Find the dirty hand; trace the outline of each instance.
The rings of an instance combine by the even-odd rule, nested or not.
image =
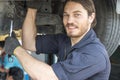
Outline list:
[[[40,3],[40,0],[31,0],[33,1],[28,1],[27,2],[26,1],[27,5],[28,8],[39,9],[40,5],[39,7]]]
[[[5,40],[5,46],[4,47],[6,55],[7,54],[12,55],[15,49],[19,46],[20,46],[20,44],[16,37],[16,36],[14,32],[12,32],[11,38],[9,35]]]

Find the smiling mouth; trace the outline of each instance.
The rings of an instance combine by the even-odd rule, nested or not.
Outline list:
[[[71,31],[77,29],[77,27],[75,26],[67,26],[67,29]]]

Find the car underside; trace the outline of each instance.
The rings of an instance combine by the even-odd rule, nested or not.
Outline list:
[[[95,4],[96,12],[96,14],[97,24],[94,29],[101,41],[105,46],[108,52],[109,56],[113,55],[113,54],[118,47],[120,42],[120,9],[120,0],[93,0]],[[65,1],[66,0],[41,0],[40,4],[38,6],[39,9],[38,10],[36,22],[37,28],[37,33],[41,35],[51,34],[64,33],[64,31],[62,21],[62,16],[63,8]],[[10,31],[10,28],[11,20],[13,20],[14,24],[13,28],[17,35],[17,37],[21,37],[21,30],[25,16],[26,16],[27,8],[27,4],[28,0],[21,0],[20,1],[16,0],[1,0],[0,3],[0,41],[6,40],[5,39],[5,37],[9,35]],[[33,1],[31,0],[29,0],[29,1]],[[40,0],[36,0],[38,1]]]
[[[119,28],[120,20],[120,15],[116,13],[116,8],[117,0],[94,0],[95,5],[96,9],[96,13],[97,23],[96,27],[94,28],[97,34],[97,35],[101,40],[106,47],[108,51],[109,55],[112,55],[113,53],[117,48],[119,44],[120,40],[120,26]],[[39,9],[38,10],[36,22],[37,28],[38,33],[41,34],[54,34],[64,32],[63,26],[62,23],[62,13],[63,7],[65,0],[42,0],[38,6]],[[12,19],[14,23],[14,27],[12,28],[17,32],[18,30],[18,36],[20,36],[19,32],[21,32],[22,25],[27,11],[27,2],[29,1],[25,0],[18,1],[16,0],[5,0],[7,1],[2,0],[1,2],[0,0],[0,30],[1,40],[5,40],[4,39],[6,36],[3,35],[9,34],[10,30],[11,19]],[[3,38],[1,37],[4,36]],[[33,0],[29,0],[31,1]]]

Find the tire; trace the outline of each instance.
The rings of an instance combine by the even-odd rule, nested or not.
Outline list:
[[[96,9],[96,12],[97,24],[94,29],[97,34],[98,38],[99,37],[101,41],[105,46],[108,52],[108,55],[111,56],[117,48],[119,44],[120,40],[120,25],[119,27],[120,23],[120,14],[119,16],[116,12],[116,0],[94,0],[95,5]]]
[[[120,75],[119,77],[120,73],[120,64],[111,64],[111,71],[110,75],[109,80],[120,80]]]

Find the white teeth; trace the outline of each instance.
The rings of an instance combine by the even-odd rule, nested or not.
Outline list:
[[[68,26],[68,28],[74,28],[74,26]]]
[[[70,26],[67,28],[74,29],[76,27]]]

